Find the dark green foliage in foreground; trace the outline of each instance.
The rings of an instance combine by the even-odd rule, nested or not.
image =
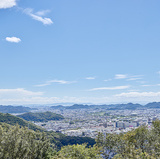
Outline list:
[[[61,147],[69,145],[78,144],[82,144],[87,143],[87,146],[93,146],[95,143],[95,139],[93,139],[89,137],[81,137],[71,136],[67,136],[63,134],[59,133],[56,133],[52,131],[48,131],[50,132],[46,132],[47,137],[51,140],[49,141],[54,144],[56,149],[59,150],[61,149]]]
[[[102,157],[106,159],[112,158],[117,159],[160,159],[160,120],[153,121],[153,126],[150,130],[146,126],[142,126],[138,128],[128,132],[124,134],[106,134],[105,138],[103,134],[99,133],[95,145],[93,140],[89,138],[73,137],[66,136],[60,133],[51,132],[43,131],[43,132],[31,130],[25,127],[19,126],[18,125],[14,126],[4,123],[0,123],[0,158],[3,159],[64,159],[97,159]],[[17,122],[11,122],[12,116],[8,114],[4,114],[4,116],[0,115],[3,120],[12,123],[12,124]],[[92,147],[88,146],[87,142],[94,146]],[[3,118],[8,117],[8,120]]]
[[[73,151],[68,157],[72,159],[72,157],[76,159],[74,156],[77,156],[77,159],[81,158],[86,158],[91,159],[91,158],[95,159],[99,157],[98,152],[99,154],[99,152],[98,148],[94,146],[93,148],[87,147],[87,144],[79,145],[75,145],[71,146],[71,145],[66,146],[63,148],[61,148],[62,144],[59,139],[66,137],[62,134],[60,134],[52,132],[46,132],[34,131],[29,129],[25,127],[26,128],[17,126],[19,125],[13,126],[5,123],[1,123],[0,128],[0,158],[3,159],[50,159],[59,158],[59,159],[67,157],[66,155],[65,153]],[[58,141],[60,145],[59,150],[61,151],[57,151],[57,145]],[[83,142],[88,140],[84,140],[80,141],[80,137],[78,142]],[[75,136],[75,140],[73,140],[76,144],[76,138]],[[71,143],[71,140],[66,141]],[[64,143],[66,145],[70,143]]]
[[[97,143],[96,144],[97,146],[102,148],[101,150],[106,159],[107,158],[109,158],[111,154],[112,155],[115,156],[112,158],[123,159],[159,159],[160,157],[160,121],[158,120],[153,122],[153,126],[152,129],[148,129],[146,126],[142,126],[134,130],[128,132],[124,134],[106,134],[106,135],[105,139],[104,137],[100,132],[96,140]]]
[[[96,143],[95,140],[89,137],[83,137],[69,136],[62,136],[60,139],[60,141],[64,147],[65,146],[69,144],[68,143],[71,145],[75,144],[79,144],[88,143],[87,146],[92,146]]]
[[[62,116],[62,115],[50,112],[39,113],[35,113],[29,112],[30,113],[21,114],[23,115],[18,115],[18,117],[22,118],[28,121],[42,122],[46,122],[52,120],[61,120],[65,118]]]
[[[50,141],[51,143],[55,145],[55,147],[57,150],[61,149],[61,147],[68,145],[79,144],[88,143],[88,145],[92,145],[91,146],[95,144],[95,140],[91,138],[87,137],[77,137],[65,136],[64,134],[58,133],[51,131],[47,131],[39,127],[34,124],[20,118],[7,113],[7,114],[0,113],[0,125],[4,126],[5,124],[5,127],[10,127],[11,124],[12,126],[17,124],[21,127],[27,127],[28,129],[28,122],[29,124],[29,129],[36,130],[40,131],[45,133],[47,137]]]
[[[51,158],[49,156],[50,144],[46,137],[44,133],[38,132],[32,131],[34,130],[29,130],[26,128],[20,128],[18,125],[16,126],[5,127],[5,125],[1,126],[0,127],[0,158],[3,159],[47,159]]]
[[[102,159],[101,154],[100,156],[100,152],[97,146],[95,146],[87,148],[86,145],[87,144],[81,144],[83,145],[76,144],[78,145],[71,145],[62,147],[62,149],[51,159]]]

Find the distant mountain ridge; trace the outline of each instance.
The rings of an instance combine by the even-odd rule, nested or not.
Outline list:
[[[123,104],[115,104],[105,105],[107,104],[101,105],[87,105],[79,104],[75,104],[71,106],[62,106],[64,105],[52,106],[49,108],[54,109],[101,109],[116,110],[120,110],[127,109],[131,110],[140,109],[145,109],[160,108],[160,102],[151,102],[153,103],[149,103],[145,105],[137,104],[139,103],[135,104],[131,103]]]
[[[33,108],[21,106],[15,106],[7,105],[9,106],[0,105],[0,112],[3,113],[22,113],[29,112],[33,110],[38,110],[35,108]]]

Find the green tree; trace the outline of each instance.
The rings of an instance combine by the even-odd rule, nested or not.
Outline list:
[[[45,134],[40,132],[36,132],[32,130],[28,130],[27,128],[21,128],[17,125],[18,126],[13,126],[8,129],[4,127],[0,126],[0,158],[3,159],[45,159],[49,158],[48,156],[48,152],[50,144],[46,137],[45,138]]]
[[[79,144],[75,145],[70,145],[62,147],[61,150],[51,159],[102,159],[102,158],[99,153],[99,148],[95,146],[87,148],[86,145],[87,144],[78,145]]]

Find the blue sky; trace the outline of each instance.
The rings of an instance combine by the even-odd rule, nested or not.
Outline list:
[[[47,104],[68,102],[77,103],[107,103],[123,103],[132,102],[145,103],[155,101],[160,101],[160,44],[160,12],[159,8],[160,4],[159,0],[152,1],[148,0],[77,0],[58,0],[33,0],[0,0],[0,17],[1,21],[0,26],[0,99],[0,104]]]

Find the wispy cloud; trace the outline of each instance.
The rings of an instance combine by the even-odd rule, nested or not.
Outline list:
[[[139,77],[132,77],[128,79],[127,80],[127,81],[131,81],[140,80],[143,78]]]
[[[51,85],[53,83],[63,84],[67,84],[76,83],[76,81],[72,81],[58,80],[51,80],[44,83],[45,84],[35,85],[35,87],[43,87],[49,85]]]
[[[39,96],[43,95],[43,92],[35,92],[26,90],[23,88],[17,88],[15,89],[0,89],[0,98],[2,98],[2,97],[7,95],[8,97],[11,96],[15,96],[13,97],[17,96],[16,97],[20,96],[18,97],[29,96]]]
[[[141,80],[143,76],[144,75],[135,75],[121,74],[116,74],[115,77],[115,79],[126,79],[128,81],[132,81]]]
[[[93,80],[97,78],[93,77],[86,77],[85,79],[89,80]]]
[[[3,9],[10,8],[14,6],[16,6],[16,0],[0,0],[0,9]]]
[[[142,85],[140,86],[146,87],[159,86],[160,86],[160,84],[155,84],[153,85]]]
[[[42,10],[35,13],[35,14],[40,16],[44,16],[49,13],[50,13],[50,10]]]
[[[127,89],[131,87],[128,85],[126,86],[122,86],[108,87],[102,87],[90,89],[89,91],[93,91],[104,90],[118,90]]]
[[[138,98],[143,97],[155,97],[159,96],[160,98],[160,92],[130,92],[128,93],[123,93],[115,95],[117,97],[133,98],[137,98],[138,96]]]
[[[126,80],[131,81],[139,80],[144,79],[142,77],[144,76],[142,75],[135,75],[131,76],[128,76],[128,79]]]
[[[6,41],[14,43],[18,43],[21,42],[21,39],[16,37],[6,37]]]
[[[128,76],[129,75],[123,74],[116,74],[115,77],[115,79],[126,79]]]
[[[104,80],[104,82],[107,82],[113,80],[111,79],[108,79]]]
[[[53,22],[50,18],[42,17],[46,15],[46,13],[50,12],[49,11],[49,10],[40,11],[40,12],[33,13],[33,9],[29,8],[28,8],[23,11],[23,12],[33,18],[33,19],[41,22],[45,25],[49,25],[53,24]]]

